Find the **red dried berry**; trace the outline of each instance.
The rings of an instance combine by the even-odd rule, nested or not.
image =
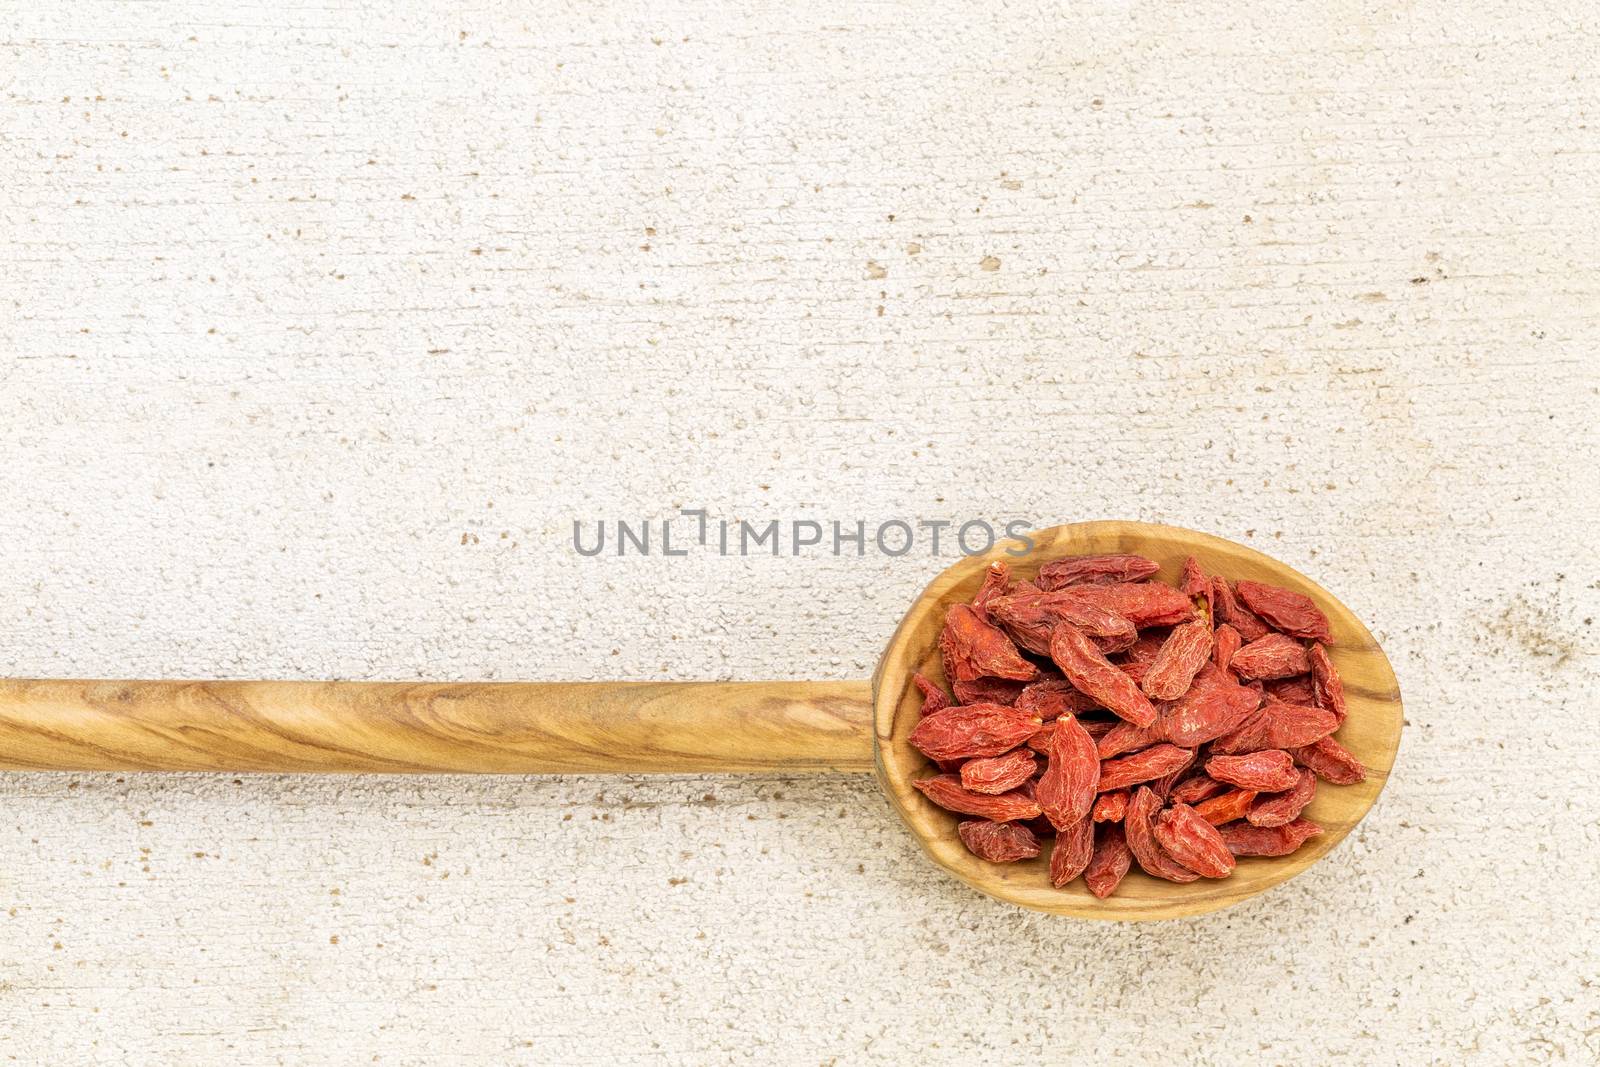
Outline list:
[[[957,774],[942,774],[932,777],[913,780],[912,785],[919,790],[932,802],[945,809],[1000,822],[1029,820],[1041,814],[1041,810],[1036,800],[1023,788],[997,795],[975,793],[962,787]]]
[[[1246,817],[1253,803],[1259,795],[1257,791],[1236,789],[1221,794],[1194,805],[1194,809],[1204,819],[1215,826]]]
[[[1098,704],[1090,697],[1076,690],[1063,679],[1048,679],[1027,685],[1017,698],[1014,705],[1017,709],[1037,716],[1047,723],[1065,714],[1079,715],[1098,708]]]
[[[1026,827],[1012,823],[1001,823],[985,820],[962,821],[957,828],[958,835],[971,853],[986,861],[1002,863],[1034,858],[1040,853],[1040,846],[1035,834]]]
[[[1114,822],[1119,823],[1125,818],[1129,794],[1125,789],[1116,791],[1102,793],[1096,798],[1092,811],[1092,821],[1097,822]]]
[[[1176,626],[1161,647],[1141,681],[1141,690],[1153,700],[1176,700],[1187,692],[1196,675],[1207,662],[1212,650],[1212,635],[1209,625],[1202,619]]]
[[[1273,628],[1292,636],[1331,644],[1331,633],[1327,618],[1310,597],[1294,591],[1250,580],[1242,580],[1236,583],[1236,592],[1246,606]]]
[[[1312,643],[1308,656],[1311,672],[1311,699],[1301,703],[1309,703],[1332,712],[1342,724],[1347,714],[1347,705],[1341,678],[1322,643]]]
[[[1130,799],[1124,823],[1126,842],[1134,858],[1146,873],[1172,882],[1185,883],[1197,880],[1200,876],[1184,866],[1168,854],[1153,835],[1152,818],[1161,805],[1161,800],[1150,788],[1141,786]]]
[[[1213,663],[1219,670],[1228,671],[1232,658],[1242,646],[1242,639],[1236,629],[1231,624],[1223,624],[1214,630]]]
[[[1288,824],[1297,818],[1314,797],[1316,789],[1316,774],[1310,770],[1301,770],[1296,784],[1288,791],[1262,796],[1253,804],[1245,817],[1253,825],[1263,827],[1274,827]]]
[[[1138,581],[1159,572],[1159,563],[1141,556],[1124,554],[1120,555],[1093,555],[1068,557],[1044,563],[1039,570],[1037,583],[1041,589],[1052,590],[1087,584],[1106,584]]]
[[[1189,750],[1190,754],[1188,759],[1161,777],[1150,782],[1149,787],[1165,804],[1175,783],[1186,774],[1195,757],[1194,750]]]
[[[1121,720],[1079,719],[1079,723],[1084,729],[1096,742],[1113,728],[1121,724]]]
[[[1026,743],[1028,748],[1042,754],[1048,754],[1057,721],[1044,722],[1029,738]]]
[[[1111,791],[1158,779],[1186,767],[1193,759],[1194,751],[1166,743],[1162,743],[1128,756],[1100,762],[1100,791]]]
[[[1129,661],[1119,665],[1119,668],[1137,688],[1141,684],[1151,665],[1151,661]]]
[[[1210,581],[1195,557],[1190,556],[1185,559],[1181,572],[1179,588],[1182,593],[1192,599],[1202,597],[1209,601],[1211,593]]]
[[[1292,678],[1270,681],[1264,684],[1265,691],[1269,698],[1286,703],[1310,706],[1318,706],[1313,687],[1313,680],[1309,677],[1301,676]]]
[[[1136,663],[1146,665],[1153,663],[1164,642],[1162,638],[1153,633],[1147,633],[1139,637],[1123,654],[1123,666]]]
[[[1085,815],[1067,828],[1059,831],[1050,858],[1050,876],[1052,885],[1058,888],[1063,887],[1079,876],[1087,867],[1092,859],[1094,840],[1094,829],[1091,820]]]
[[[1307,673],[1311,669],[1306,647],[1297,640],[1282,633],[1271,633],[1244,646],[1232,657],[1231,668],[1240,678],[1261,680],[1286,678]]]
[[[1166,740],[1156,724],[1150,727],[1139,727],[1130,722],[1120,721],[1097,740],[1097,755],[1103,760],[1151,746]]]
[[[1309,820],[1298,819],[1293,822],[1280,827],[1257,827],[1245,822],[1235,822],[1219,828],[1218,832],[1224,843],[1235,857],[1265,856],[1270,857],[1283,856],[1293,853],[1307,840],[1322,833],[1322,828]]]
[[[1223,755],[1211,757],[1205,764],[1205,771],[1213,778],[1242,788],[1265,792],[1278,792],[1292,788],[1299,779],[1293,759],[1288,752],[1280,750],[1265,750],[1242,755]]]
[[[1292,749],[1292,756],[1299,763],[1309,768],[1319,777],[1333,784],[1340,785],[1354,784],[1366,780],[1367,770],[1356,757],[1330,736],[1326,736],[1309,745]]]
[[[951,706],[950,698],[941,688],[921,674],[913,674],[913,683],[923,696],[923,703],[921,711],[924,716],[935,713]]]
[[[1210,663],[1204,663],[1190,690],[1178,700],[1162,706],[1156,727],[1166,739],[1183,746],[1194,747],[1235,730],[1256,710],[1260,697],[1254,691],[1237,683]]]
[[[1195,609],[1192,601],[1178,590],[1158,583],[1138,583],[1132,584],[1074,587],[1073,593],[1128,620],[1138,628],[1172,625],[1187,621],[1195,616]]]
[[[1010,576],[1009,565],[1003,561],[994,561],[990,565],[983,582],[971,603],[972,610],[983,620],[987,622],[991,621],[987,608],[990,601],[1006,594],[1010,584]]]
[[[999,756],[969,759],[960,768],[959,775],[962,786],[974,792],[988,794],[1000,794],[1015,788],[1034,777],[1038,764],[1031,751],[1023,748],[1016,749]]]
[[[1338,725],[1337,717],[1322,709],[1268,700],[1254,716],[1246,719],[1232,732],[1215,740],[1212,747],[1214,752],[1220,754],[1239,754],[1265,749],[1291,749],[1311,744],[1334,731]]]
[[[952,688],[957,704],[964,705],[985,703],[1012,706],[1028,683],[1016,680],[991,677],[981,677],[969,680],[957,680],[952,683]]]
[[[1038,719],[1005,706],[992,704],[978,704],[950,708],[922,718],[909,736],[909,742],[931,759],[948,760],[1000,755],[1024,743],[1042,725]]]
[[[1222,577],[1213,577],[1212,587],[1214,620],[1219,624],[1231,624],[1246,643],[1256,640],[1270,632],[1266,623],[1239,602],[1232,586]]]
[[[1042,811],[1056,828],[1061,831],[1089,815],[1094,803],[1100,771],[1094,740],[1073,717],[1062,717],[1056,721],[1049,752],[1046,771],[1039,781],[1036,795]]]
[[[1217,781],[1202,772],[1190,776],[1175,785],[1170,794],[1171,801],[1194,805],[1227,791],[1227,785]]]
[[[1047,655],[1051,636],[1055,627],[1068,622],[1096,640],[1096,645],[1107,650],[1122,649],[1133,643],[1138,634],[1132,622],[1069,590],[1002,597],[990,603],[990,614],[1012,637],[1021,648],[1039,655]]]
[[[956,681],[968,681],[984,676],[1030,681],[1037,677],[1038,667],[1021,657],[1012,641],[1001,630],[985,621],[969,605],[957,604],[950,608],[940,640],[946,675]]]
[[[1080,630],[1068,623],[1062,623],[1055,629],[1050,642],[1050,656],[1073,686],[1122,718],[1142,726],[1148,726],[1156,720],[1156,709],[1123,672],[1108,661]]]
[[[1153,833],[1157,841],[1175,861],[1205,877],[1224,878],[1233,871],[1235,859],[1215,827],[1187,805],[1178,804],[1160,813],[1152,825]]]
[[[1133,856],[1127,844],[1124,828],[1120,823],[1109,823],[1098,829],[1096,842],[1090,862],[1083,874],[1085,884],[1096,898],[1104,899],[1113,893],[1130,868]]]

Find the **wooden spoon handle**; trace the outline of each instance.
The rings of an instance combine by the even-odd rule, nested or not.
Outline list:
[[[869,682],[507,683],[442,684],[365,682],[0,680],[0,769],[102,771],[624,773],[867,771],[873,764]]]

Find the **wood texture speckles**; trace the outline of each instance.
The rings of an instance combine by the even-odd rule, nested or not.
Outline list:
[[[1386,657],[1367,627],[1329,592],[1291,568],[1256,551],[1208,534],[1158,525],[1120,521],[1098,521],[1055,527],[1033,535],[1037,547],[1025,560],[1010,559],[1003,549],[959,562],[932,582],[912,607],[888,647],[875,680],[875,725],[880,778],[901,816],[938,864],[975,888],[1013,903],[1073,917],[1104,919],[1164,919],[1207,912],[1238,903],[1295,876],[1332,850],[1368,812],[1388,778],[1399,745],[1403,716],[1399,687]],[[1370,770],[1366,781],[1355,785],[1322,788],[1304,814],[1326,830],[1289,857],[1242,860],[1229,878],[1176,885],[1133,870],[1111,898],[1096,901],[1079,880],[1060,890],[1048,884],[1048,853],[1028,863],[990,864],[973,857],[955,836],[957,817],[931,803],[910,785],[931,770],[927,759],[906,740],[920,716],[921,697],[909,680],[916,671],[943,678],[936,641],[947,606],[972,598],[991,559],[1008,559],[1018,577],[1032,577],[1040,563],[1063,555],[1134,552],[1163,564],[1158,579],[1175,585],[1184,559],[1194,554],[1208,573],[1262,581],[1303,592],[1316,600],[1332,624],[1334,642],[1329,651],[1345,682],[1350,714],[1337,736]]]
[[[0,769],[31,770],[348,772],[639,773],[859,771],[872,767],[868,685],[864,682],[667,683],[543,683],[453,684],[261,681],[108,681],[0,680]]]

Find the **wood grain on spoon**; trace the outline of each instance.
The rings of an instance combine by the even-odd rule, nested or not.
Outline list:
[[[633,773],[867,771],[873,766],[869,683],[786,681],[747,683],[394,683],[258,681],[118,681],[0,680],[0,769],[97,771]]]

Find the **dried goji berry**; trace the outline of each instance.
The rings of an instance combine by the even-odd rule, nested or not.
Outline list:
[[[1213,778],[1242,788],[1265,792],[1277,792],[1292,788],[1299,779],[1290,753],[1280,750],[1265,750],[1242,755],[1225,755],[1213,756],[1205,763],[1205,771]]]
[[[1129,661],[1118,665],[1120,669],[1136,687],[1142,684],[1144,677],[1148,673],[1153,661]]]
[[[1194,747],[1235,730],[1254,712],[1259,702],[1259,696],[1249,688],[1240,685],[1210,663],[1204,663],[1191,688],[1178,700],[1162,706],[1156,727],[1166,739],[1183,746]]]
[[[1232,658],[1230,667],[1240,678],[1261,680],[1286,678],[1308,673],[1310,665],[1306,648],[1298,640],[1281,633],[1271,633],[1243,646]]]
[[[947,760],[1000,755],[1024,743],[1042,725],[1039,719],[1005,706],[992,704],[977,704],[950,708],[922,718],[910,734],[908,741],[931,759]]]
[[[1040,815],[1041,810],[1035,798],[1023,788],[996,795],[981,794],[964,789],[957,774],[942,774],[932,777],[913,780],[912,785],[919,790],[932,802],[945,809],[1000,822],[1028,820]]]
[[[1276,680],[1265,683],[1265,691],[1269,697],[1281,702],[1302,705],[1318,706],[1315,698],[1312,679],[1308,677],[1302,676],[1286,679]]]
[[[1171,790],[1179,779],[1186,774],[1195,757],[1195,750],[1189,750],[1189,758],[1180,765],[1159,778],[1151,781],[1148,786],[1164,803],[1167,799]]]
[[[1103,899],[1112,894],[1131,867],[1132,854],[1127,845],[1124,827],[1118,823],[1109,823],[1098,828],[1096,841],[1090,862],[1083,874],[1086,886],[1095,897]]]
[[[1190,776],[1175,785],[1170,794],[1171,801],[1194,805],[1227,791],[1227,785],[1217,781],[1202,772]]]
[[[1050,644],[1050,656],[1071,684],[1123,719],[1146,726],[1156,719],[1156,709],[1121,670],[1109,662],[1080,630],[1068,623],[1062,623],[1055,628]]]
[[[1293,705],[1269,699],[1255,714],[1242,722],[1235,730],[1215,740],[1211,748],[1218,754],[1239,754],[1265,749],[1291,749],[1311,744],[1334,731],[1339,724],[1332,712],[1303,705]]]
[[[1316,774],[1310,770],[1301,770],[1296,784],[1288,791],[1260,796],[1252,806],[1245,817],[1252,825],[1264,827],[1284,826],[1297,818],[1314,797],[1316,789]]]
[[[1092,859],[1094,839],[1094,829],[1090,817],[1086,815],[1058,833],[1050,858],[1050,877],[1053,886],[1059,888],[1068,884],[1084,871]]]
[[[1002,823],[986,820],[961,821],[957,828],[958,835],[969,851],[980,858],[992,862],[1011,862],[1036,857],[1040,851],[1040,845],[1034,833],[1026,827],[1013,823]]]
[[[950,698],[941,688],[921,674],[913,674],[913,683],[923,696],[922,715],[932,714],[951,706]]]
[[[1111,791],[1154,780],[1186,767],[1193,759],[1194,751],[1166,743],[1162,743],[1127,756],[1100,762],[1100,791]]]
[[[1187,621],[1195,616],[1195,609],[1192,601],[1178,590],[1161,583],[1139,583],[1074,587],[1073,593],[1126,619],[1139,628],[1171,625]]]
[[[1157,725],[1146,727],[1139,727],[1130,722],[1119,721],[1105,734],[1097,740],[1097,754],[1103,760],[1151,746],[1165,740]]]
[[[1132,663],[1150,664],[1154,661],[1164,643],[1163,638],[1152,633],[1148,633],[1140,636],[1123,654],[1123,666]]]
[[[987,608],[990,601],[1005,595],[1010,585],[1010,576],[1009,565],[1003,561],[994,561],[990,565],[983,582],[972,600],[971,605],[975,613],[986,622],[991,621]]]
[[[1037,768],[1037,762],[1031,751],[1023,747],[998,756],[970,759],[962,764],[959,774],[962,785],[973,792],[992,794],[1004,793],[1019,786],[1033,777]]]
[[[1066,680],[1049,679],[1028,684],[1016,699],[1014,706],[1018,709],[1038,716],[1048,723],[1063,714],[1079,715],[1096,709],[1100,706],[1090,697],[1076,690]]]
[[[1153,700],[1176,700],[1187,692],[1197,672],[1208,662],[1212,649],[1212,635],[1208,624],[1201,619],[1174,627],[1140,682],[1142,691]]]
[[[1209,601],[1211,595],[1210,580],[1207,576],[1194,556],[1188,556],[1182,566],[1179,587],[1181,592],[1192,599],[1202,597]]]
[[[1310,597],[1294,591],[1250,580],[1241,580],[1234,586],[1238,596],[1250,610],[1275,629],[1295,637],[1331,643],[1331,633],[1327,618]]]
[[[1222,878],[1231,873],[1235,864],[1234,858],[1215,827],[1187,805],[1178,804],[1160,813],[1151,825],[1157,841],[1173,859],[1185,867],[1206,877]]]
[[[1292,749],[1291,754],[1296,761],[1312,770],[1316,775],[1333,784],[1342,785],[1354,784],[1366,780],[1367,770],[1356,757],[1330,736],[1326,736],[1309,745]]]
[[[954,681],[951,686],[957,702],[963,705],[984,703],[1012,706],[1028,683],[1016,680],[991,677],[981,677],[975,679]]]
[[[1332,712],[1341,724],[1348,713],[1342,680],[1325,649],[1320,643],[1312,643],[1309,653],[1309,660],[1311,671],[1311,703]]]
[[[1200,802],[1194,806],[1194,810],[1205,820],[1215,826],[1246,817],[1258,795],[1258,791],[1235,789]]]
[[[1036,796],[1042,810],[1059,832],[1089,815],[1095,799],[1100,770],[1094,741],[1074,718],[1066,716],[1056,720],[1045,773],[1039,780]]]
[[[1239,601],[1232,586],[1224,579],[1219,576],[1212,579],[1213,610],[1215,622],[1232,625],[1246,644],[1269,633],[1268,625]]]
[[[1217,829],[1224,843],[1235,857],[1266,856],[1272,857],[1287,855],[1295,851],[1307,840],[1322,833],[1322,827],[1308,820],[1298,819],[1286,825],[1275,827],[1258,827],[1245,822],[1235,822]]]
[[[1095,639],[1096,646],[1108,651],[1126,648],[1134,642],[1137,636],[1134,623],[1069,590],[998,598],[988,605],[994,620],[1003,626],[1021,648],[1039,655],[1047,655],[1052,632],[1062,623],[1069,623]]]
[[[1129,802],[1124,823],[1126,842],[1134,858],[1146,873],[1172,882],[1185,883],[1197,880],[1200,876],[1184,866],[1168,854],[1153,835],[1152,818],[1161,805],[1161,800],[1150,788],[1141,786],[1134,793]]]
[[[1084,729],[1096,742],[1117,726],[1122,724],[1122,720],[1108,720],[1079,718],[1079,723]]]
[[[1050,721],[1042,724],[1028,739],[1026,743],[1028,748],[1043,754],[1048,754],[1049,749],[1056,725],[1056,721]]]
[[[998,628],[983,620],[969,605],[957,604],[949,609],[940,641],[946,675],[955,681],[966,681],[985,676],[1031,681],[1038,675],[1038,668],[1020,655],[1009,637]]]
[[[1137,581],[1155,574],[1160,569],[1157,562],[1138,555],[1094,555],[1067,557],[1045,563],[1039,568],[1037,584],[1043,589],[1050,590],[1086,584],[1105,584]]]
[[[1121,822],[1125,817],[1129,793],[1125,789],[1111,792],[1103,792],[1096,798],[1092,811],[1092,821],[1097,822]]]
[[[1231,659],[1242,646],[1242,640],[1237,630],[1230,624],[1223,624],[1214,630],[1213,663],[1219,670],[1229,670]]]

